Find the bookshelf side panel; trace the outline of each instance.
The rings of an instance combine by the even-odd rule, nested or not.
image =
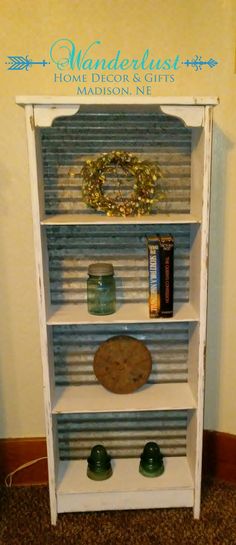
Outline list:
[[[57,514],[57,504],[55,488],[55,467],[56,453],[54,448],[53,425],[51,413],[51,387],[53,387],[53,383],[50,377],[50,371],[52,359],[49,364],[49,354],[51,347],[46,324],[46,308],[49,295],[49,290],[46,267],[44,258],[46,250],[46,244],[42,234],[40,223],[40,218],[43,211],[42,186],[42,172],[40,150],[40,143],[36,134],[34,122],[33,106],[27,105],[25,109],[29,161],[29,168],[31,184],[32,209],[33,217],[34,239],[37,286],[39,317],[41,348],[43,371],[44,401],[48,459],[50,500],[52,520],[55,522]]]

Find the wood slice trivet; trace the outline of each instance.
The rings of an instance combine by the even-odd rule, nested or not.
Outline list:
[[[152,362],[150,352],[142,341],[129,336],[115,336],[102,343],[97,350],[94,357],[94,372],[98,380],[105,388],[114,393],[123,394],[131,393],[146,383],[152,368]]]

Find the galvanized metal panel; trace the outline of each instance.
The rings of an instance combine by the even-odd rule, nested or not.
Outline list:
[[[51,128],[41,130],[43,155],[46,213],[94,213],[83,202],[81,190],[82,182],[80,171],[85,160],[103,152],[122,149],[138,154],[143,159],[159,163],[163,173],[158,186],[163,193],[163,200],[153,207],[153,212],[189,213],[190,209],[190,161],[191,131],[185,127],[181,121],[162,114],[158,111],[116,111],[101,109],[99,114],[85,108],[80,113],[70,118],[57,119]],[[47,227],[51,299],[53,304],[86,302],[86,285],[88,264],[92,261],[111,261],[115,269],[118,305],[124,302],[147,302],[148,292],[147,235],[166,232],[166,226],[147,225],[110,226],[65,226]],[[94,352],[103,340],[117,334],[129,334],[144,341],[151,351],[153,362],[149,383],[162,382],[183,382],[187,380],[187,365],[189,334],[189,324],[125,324],[74,326],[63,326],[53,327],[55,379],[57,385],[73,385],[93,384],[97,382],[93,369]],[[87,457],[92,446],[97,442],[104,442],[112,455],[118,457],[139,456],[146,441],[155,440],[160,444],[165,455],[185,455],[187,418],[186,411],[175,412],[127,413],[87,415],[64,415],[58,417],[60,456],[67,459]],[[188,301],[189,275],[190,231],[188,224],[170,227],[175,240],[175,277],[174,296],[175,302]],[[122,184],[122,194],[126,197],[132,192],[133,180],[119,170],[118,177]],[[109,175],[104,189],[115,194],[117,183],[117,176]],[[74,167],[74,177],[70,176],[70,167]]]
[[[82,180],[80,172],[85,160],[89,158],[93,158],[102,153],[120,149],[138,154],[141,159],[159,163],[162,171],[162,178],[159,183],[159,187],[163,192],[163,200],[153,205],[153,213],[159,212],[188,213],[190,209],[190,168],[191,146],[191,129],[187,128],[179,119],[162,114],[157,108],[153,111],[143,109],[139,112],[131,109],[117,111],[111,108],[101,107],[99,112],[94,112],[84,106],[79,113],[71,117],[61,118],[55,120],[52,127],[41,130],[45,187],[45,208],[47,214],[66,213],[93,213],[92,209],[88,208],[83,201],[81,192]],[[132,177],[128,178],[119,170],[119,177],[122,182],[122,192],[126,196],[131,192],[134,181]],[[118,181],[108,174],[106,191],[110,190],[114,193]],[[75,167],[75,177],[70,176],[71,167]]]
[[[96,414],[74,415],[62,415],[58,416],[58,427],[59,449],[61,459],[75,459],[86,458],[89,454],[92,447],[96,444],[103,444],[107,449],[111,456],[118,458],[136,457],[140,455],[146,442],[149,441],[155,441],[159,444],[162,451],[165,456],[185,456],[186,450],[187,411],[170,411],[160,412],[149,412]]]
[[[130,335],[144,342],[150,351],[152,356],[152,371],[147,383],[170,382],[183,382],[187,381],[187,366],[189,335],[189,323],[156,324],[148,323],[144,324],[118,324],[96,325],[53,326],[53,333],[54,358],[56,385],[70,385],[93,384],[98,383],[93,371],[93,360],[95,352],[102,342],[115,335]]]
[[[131,225],[119,226],[110,225],[106,226],[65,226],[47,227],[51,300],[53,304],[70,303],[86,303],[86,286],[88,266],[91,262],[113,262],[115,273],[118,304],[124,302],[148,302],[148,268],[146,236],[157,233],[166,233],[167,226],[145,225]],[[190,241],[190,225],[176,225],[167,230],[174,235],[174,302],[184,302],[189,300],[189,263]]]

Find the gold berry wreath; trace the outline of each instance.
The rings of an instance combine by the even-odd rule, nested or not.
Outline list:
[[[158,164],[154,164],[143,161],[131,153],[123,151],[113,151],[108,153],[103,154],[94,160],[87,160],[81,171],[83,179],[82,192],[85,203],[94,209],[105,212],[109,216],[128,216],[149,214],[154,200],[160,200],[161,196],[156,187],[157,180],[162,176]],[[104,184],[106,181],[106,174],[109,173],[117,174],[118,166],[128,175],[133,175],[135,179],[132,192],[129,198],[123,198],[121,191],[121,183],[119,180],[119,199],[113,198],[105,194],[104,189]]]

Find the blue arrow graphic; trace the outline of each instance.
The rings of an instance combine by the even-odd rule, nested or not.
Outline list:
[[[192,67],[195,71],[202,70],[202,66],[206,66],[210,68],[214,68],[218,63],[217,61],[212,58],[211,58],[207,61],[203,61],[202,58],[202,56],[196,55],[191,59],[193,60],[187,60],[182,62],[182,64],[186,65],[188,67]]]
[[[8,70],[24,70],[28,71],[28,69],[34,65],[40,65],[45,67],[47,65],[51,63],[44,60],[40,61],[34,61],[28,58],[28,55],[24,56],[18,56],[20,55],[16,56],[10,56],[6,57],[10,60],[4,64],[9,65]]]

